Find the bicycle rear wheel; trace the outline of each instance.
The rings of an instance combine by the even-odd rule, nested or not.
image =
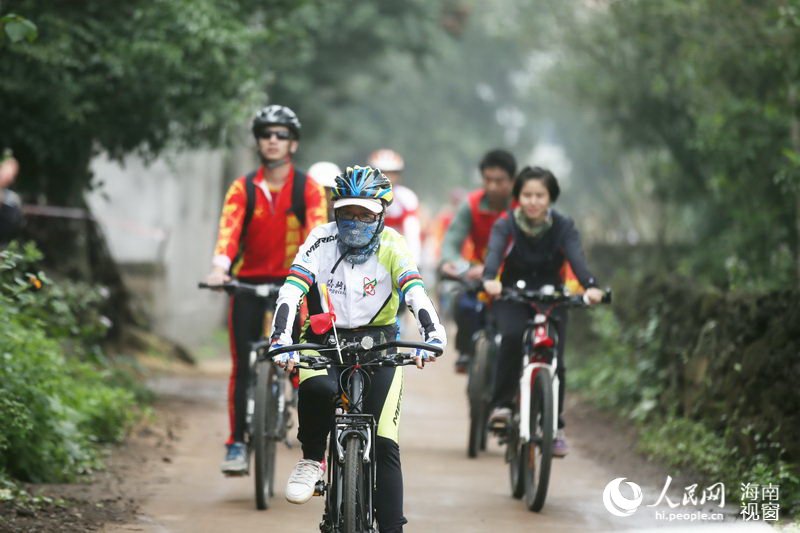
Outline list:
[[[552,379],[548,370],[542,369],[537,374],[531,391],[530,408],[530,440],[523,444],[521,456],[524,467],[524,497],[527,507],[532,511],[538,512],[543,508],[547,493],[551,467],[554,433]]]
[[[345,444],[345,459],[342,480],[342,493],[343,508],[342,512],[343,524],[343,533],[360,533],[368,530],[367,520],[368,514],[366,507],[367,496],[365,491],[370,490],[369,485],[366,481],[367,473],[363,467],[363,447],[361,439],[356,435],[350,435]]]
[[[477,338],[475,344],[475,352],[470,363],[467,388],[470,410],[470,419],[467,456],[471,458],[477,457],[479,451],[485,450],[488,430],[488,415],[490,382],[491,378],[490,353],[491,348],[490,341],[482,332]]]
[[[255,461],[255,487],[256,505],[259,510],[264,510],[268,508],[270,499],[273,494],[276,447],[276,443],[273,433],[279,420],[278,413],[278,396],[281,392],[280,385],[280,377],[275,367],[269,362],[261,362],[256,365],[256,385],[252,443]]]

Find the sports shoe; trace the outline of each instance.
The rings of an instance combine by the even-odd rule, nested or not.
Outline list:
[[[569,450],[564,431],[563,429],[559,429],[556,434],[553,444],[553,456],[556,457],[563,458],[568,454]]]
[[[248,465],[246,450],[246,445],[241,442],[235,442],[231,444],[226,444],[227,449],[225,458],[221,466],[221,471],[227,475],[243,475],[247,473]]]
[[[301,459],[295,466],[288,481],[286,489],[286,498],[290,503],[299,504],[303,504],[309,501],[313,495],[316,483],[321,479],[325,471],[323,463],[308,459]]]
[[[508,424],[510,420],[511,416],[511,409],[507,407],[495,407],[492,411],[490,415],[488,424],[491,429],[505,428]]]

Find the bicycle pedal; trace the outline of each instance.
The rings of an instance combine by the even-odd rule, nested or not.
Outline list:
[[[497,423],[488,426],[488,430],[494,434],[502,439],[507,433],[508,427],[508,423]]]
[[[249,471],[244,471],[240,472],[224,472],[225,477],[230,478],[232,478],[245,477],[249,475]]]
[[[322,481],[318,481],[315,486],[314,492],[313,496],[324,496],[326,491],[326,486],[324,482]]]

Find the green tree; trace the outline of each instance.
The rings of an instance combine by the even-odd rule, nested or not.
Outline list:
[[[748,1],[744,0],[701,0],[690,2],[655,2],[637,0],[594,5],[589,9],[574,5],[571,14],[560,13],[562,22],[573,30],[564,32],[568,60],[558,74],[572,83],[574,98],[599,115],[607,129],[620,134],[620,143],[628,153],[645,154],[650,162],[646,179],[652,181],[657,199],[667,205],[671,214],[665,222],[680,239],[697,244],[692,264],[720,283],[753,286],[781,285],[800,278],[800,169],[797,85],[800,80],[800,41],[799,22],[800,2],[793,0]]]
[[[527,52],[516,37],[505,31],[507,11],[504,2],[454,2],[427,5],[412,21],[400,17],[376,18],[378,24],[385,23],[405,45],[386,49],[370,67],[353,68],[320,58],[323,69],[346,80],[346,100],[320,86],[320,98],[313,103],[326,118],[326,125],[302,153],[333,160],[341,164],[363,163],[371,151],[383,147],[395,149],[405,157],[407,170],[404,181],[436,207],[442,207],[447,200],[449,188],[474,186],[479,158],[490,148],[502,147],[515,151],[523,160],[531,148],[536,134],[536,112],[541,104],[520,91],[514,75],[523,68]],[[424,48],[412,47],[413,42],[426,44]]]
[[[58,204],[83,205],[82,192],[90,185],[89,160],[101,150],[117,158],[134,151],[154,156],[170,142],[180,142],[190,146],[220,143],[227,125],[258,100],[260,84],[265,74],[253,60],[253,47],[276,38],[282,14],[304,3],[272,2],[262,7],[257,2],[239,1],[183,0],[179,1],[143,0],[121,4],[93,1],[77,3],[23,0],[5,2],[2,7],[35,21],[40,35],[34,42],[0,42],[0,121],[0,144],[11,147],[22,164],[20,190]]]

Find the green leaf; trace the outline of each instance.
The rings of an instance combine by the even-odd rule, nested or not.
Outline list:
[[[6,34],[12,42],[16,43],[24,39],[31,42],[37,38],[38,32],[36,25],[29,20],[17,15],[9,14],[2,17],[0,21],[3,25]]]

